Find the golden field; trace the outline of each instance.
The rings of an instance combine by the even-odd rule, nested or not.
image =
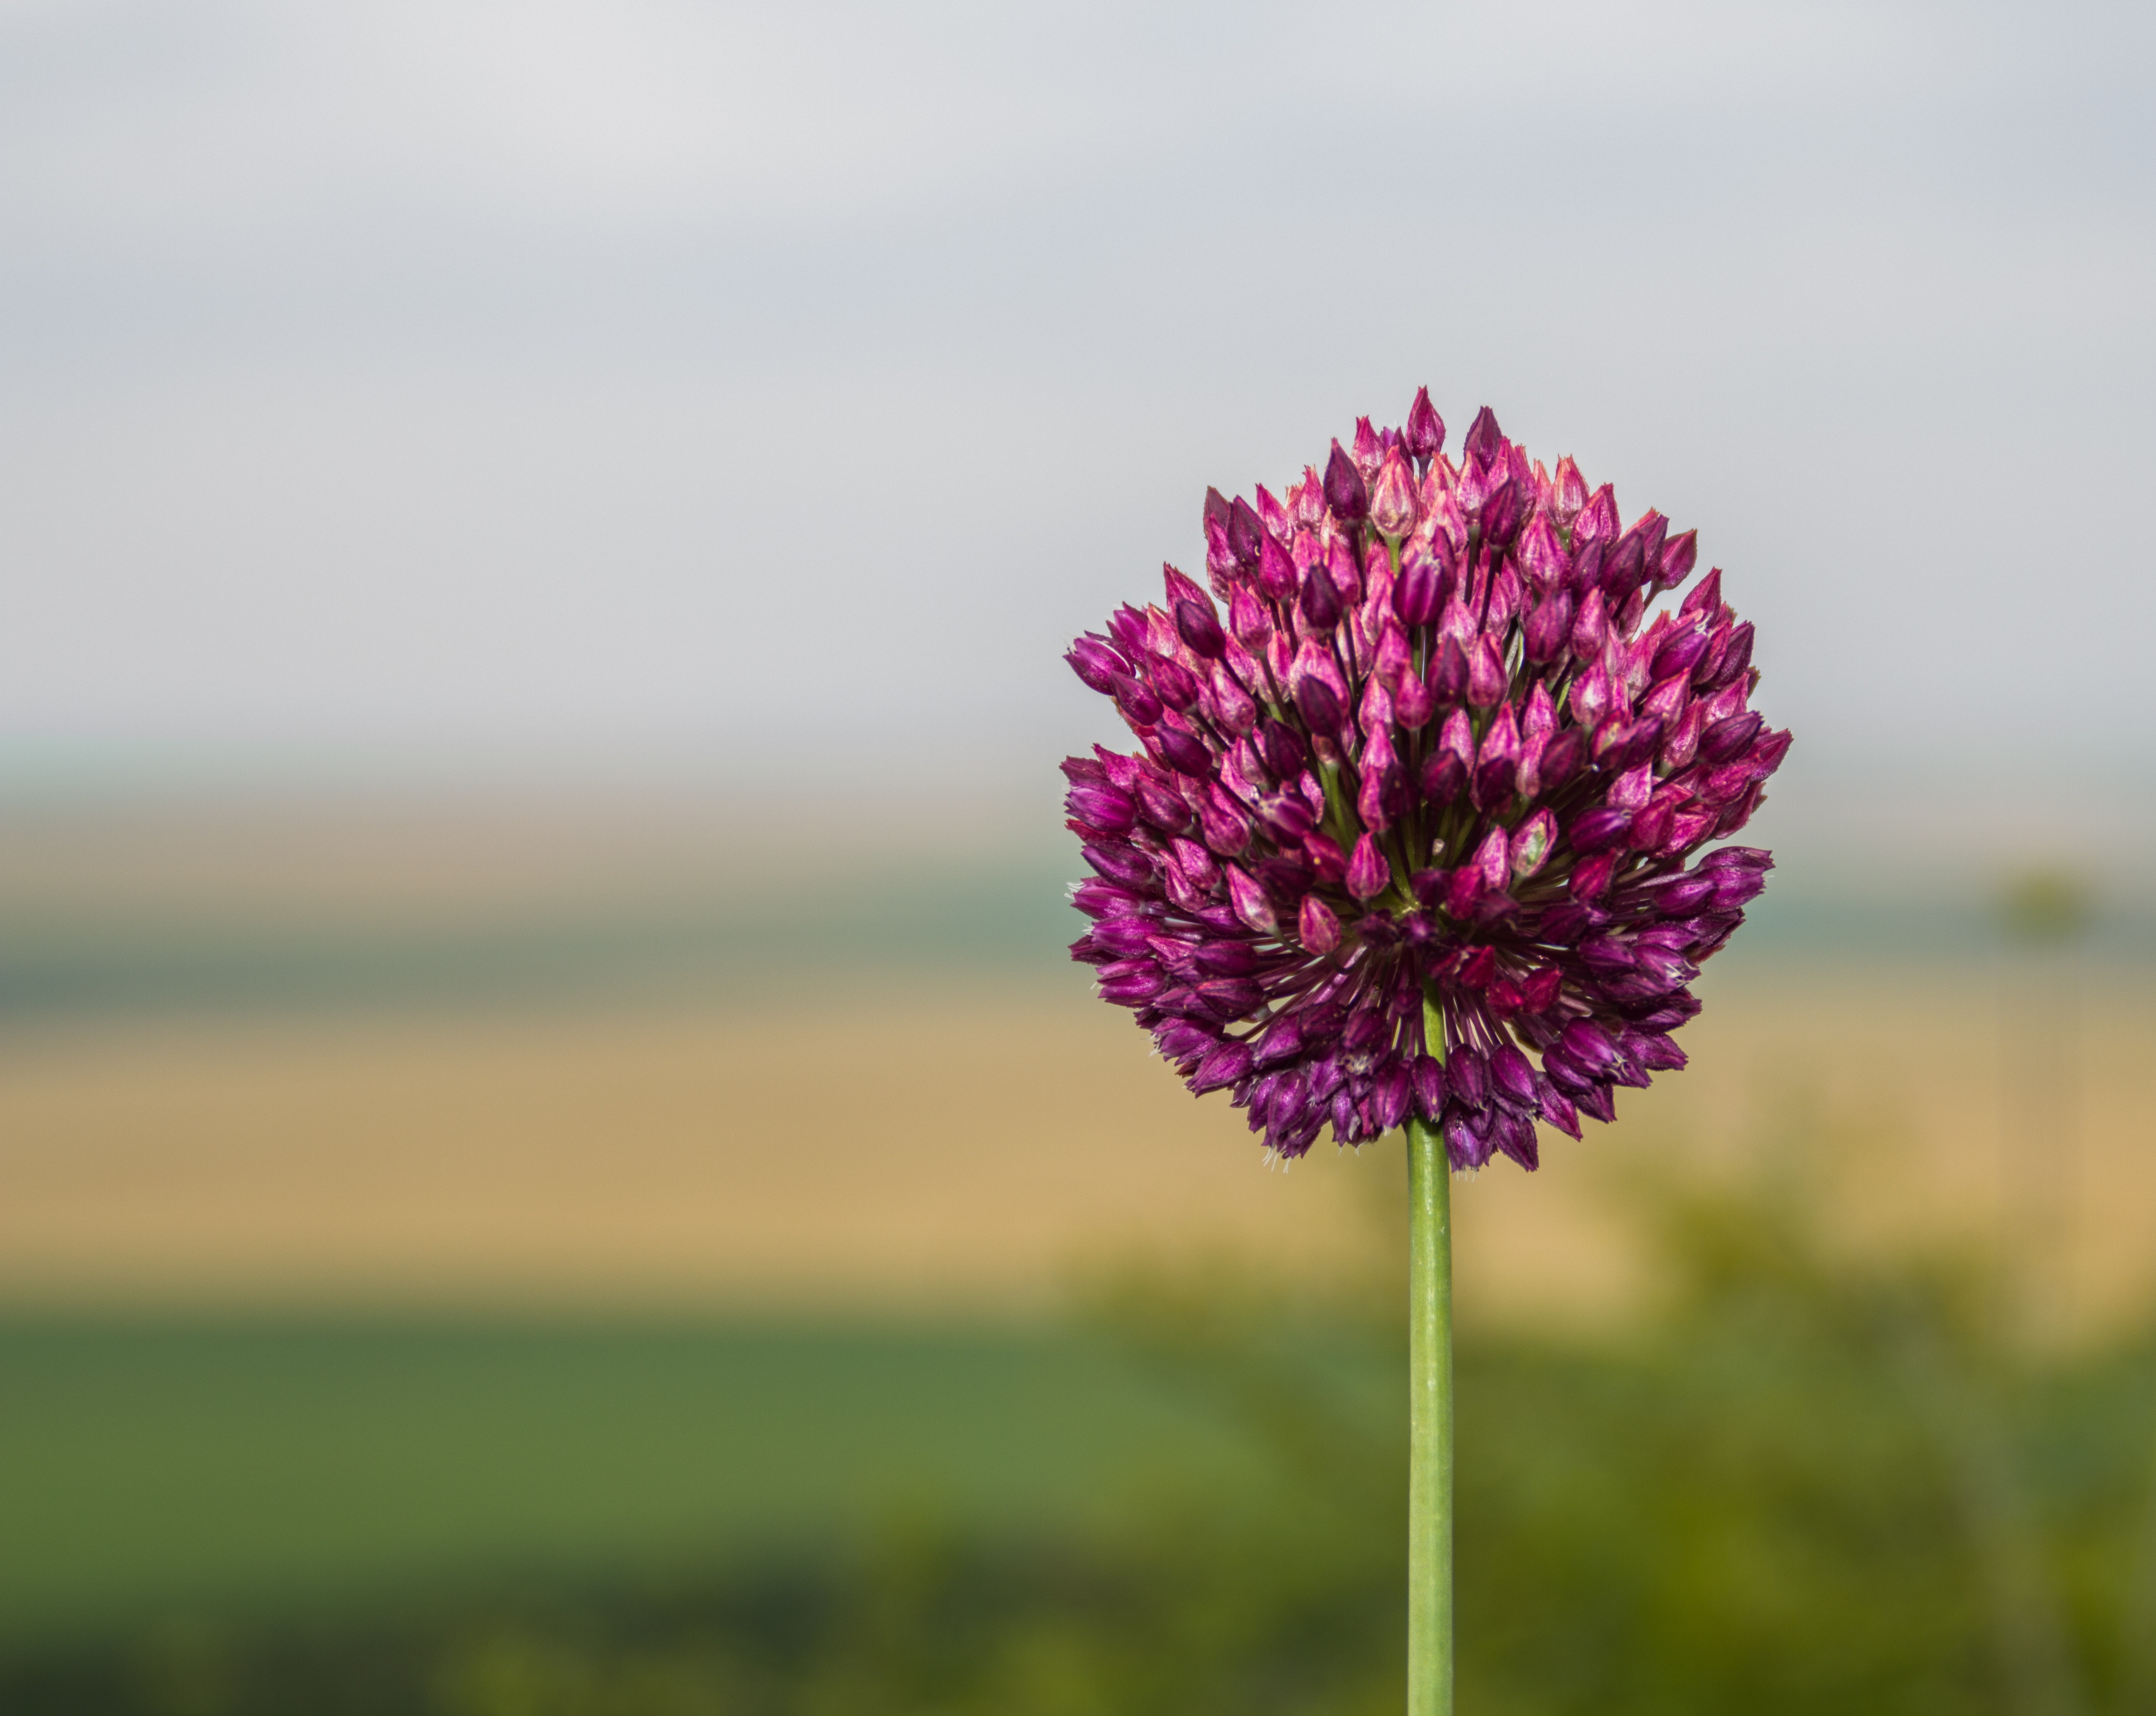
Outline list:
[[[0,1043],[0,1293],[18,1304],[684,1306],[1031,1312],[1131,1255],[1231,1256],[1296,1276],[1337,1269],[1372,1243],[1398,1151],[1320,1152],[1289,1170],[1268,1165],[1223,1098],[1190,1101],[1123,1017],[1089,1000],[1077,971],[1026,981],[988,973],[898,990],[882,979],[766,1003],[690,998],[555,1007],[19,1020]],[[2056,1278],[2079,1321],[2125,1314],[2156,1286],[2156,1141],[2138,1089],[2156,1005],[2146,985],[2112,978],[2083,996],[2077,1162],[2062,1176],[2006,1150],[2001,1115],[2014,1113],[1995,971],[1815,971],[1747,959],[1741,943],[1703,985],[1708,1011],[1684,1033],[1693,1067],[1620,1100],[1620,1124],[1577,1143],[1549,1135],[1538,1176],[1500,1163],[1459,1193],[1462,1309],[1471,1314],[1599,1319],[1624,1311],[1651,1280],[1625,1221],[1627,1186],[1645,1171],[1716,1171],[1763,1151],[1799,1150],[1820,1162],[1853,1244],[1983,1232],[2008,1208],[2020,1229],[2064,1236]]]

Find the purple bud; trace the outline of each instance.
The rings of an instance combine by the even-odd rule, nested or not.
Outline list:
[[[1553,792],[1564,786],[1578,771],[1585,759],[1585,735],[1578,727],[1568,727],[1553,733],[1542,754],[1538,771],[1540,787],[1544,793]]]
[[[1442,596],[1442,572],[1439,563],[1413,543],[1404,551],[1399,576],[1394,585],[1392,601],[1394,612],[1404,623],[1413,627],[1429,624],[1438,612]]]
[[[1486,1068],[1482,1057],[1475,1050],[1463,1047],[1455,1050],[1446,1065],[1446,1080],[1454,1098],[1464,1109],[1481,1109],[1486,1103],[1488,1090]]]
[[[1299,604],[1301,614],[1308,629],[1319,633],[1329,632],[1339,624],[1342,610],[1339,595],[1324,565],[1313,562],[1305,577]]]
[[[1186,597],[1176,602],[1174,611],[1177,629],[1182,639],[1196,655],[1209,660],[1217,660],[1225,654],[1226,639],[1212,604],[1201,597]]]
[[[1307,679],[1296,688],[1293,694],[1297,709],[1312,733],[1327,737],[1336,735],[1345,724],[1346,707],[1335,692],[1322,679]]]
[[[1674,589],[1689,576],[1696,564],[1697,550],[1697,533],[1695,529],[1666,540],[1661,551],[1656,581],[1663,589]]]
[[[1116,676],[1127,672],[1128,663],[1112,646],[1096,635],[1089,633],[1075,640],[1064,658],[1089,689],[1103,694],[1114,694]]]
[[[1331,512],[1345,525],[1358,524],[1367,515],[1368,509],[1368,492],[1363,476],[1336,438],[1332,444],[1324,478],[1325,497]]]
[[[1749,667],[1753,642],[1754,627],[1748,621],[1734,627],[1724,648],[1699,684],[1703,693],[1716,690],[1738,681]]]
[[[1242,868],[1232,864],[1225,868],[1231,904],[1238,918],[1254,932],[1269,935],[1277,933],[1278,925],[1274,908],[1262,889]]]
[[[1430,663],[1429,684],[1434,698],[1439,704],[1456,704],[1465,700],[1469,689],[1470,671],[1467,657],[1458,640],[1447,637],[1438,648]]]
[[[1065,807],[1070,815],[1103,832],[1118,836],[1128,833],[1137,822],[1137,807],[1128,796],[1105,786],[1075,786],[1066,796]]]
[[[1537,591],[1547,592],[1562,588],[1570,565],[1555,530],[1547,517],[1538,515],[1531,520],[1519,537],[1517,559],[1522,571]]]
[[[1153,882],[1153,866],[1147,856],[1136,848],[1119,843],[1094,843],[1081,847],[1081,854],[1103,879],[1132,889],[1149,887]]]
[[[1691,672],[1709,649],[1709,639],[1704,630],[1691,629],[1672,638],[1657,651],[1647,675],[1650,681],[1660,682],[1681,674],[1689,678]]]
[[[1345,883],[1349,891],[1358,899],[1366,901],[1383,893],[1391,882],[1390,867],[1371,836],[1367,832],[1359,837],[1350,858]]]
[[[1497,1094],[1523,1109],[1534,1108],[1538,1101],[1534,1070],[1520,1050],[1508,1043],[1494,1049],[1490,1057],[1490,1069]]]
[[[1746,712],[1727,717],[1707,728],[1700,737],[1697,755],[1700,761],[1710,766],[1722,765],[1744,752],[1763,725],[1762,717],[1755,712]]]
[[[1266,534],[1261,520],[1249,503],[1239,496],[1232,502],[1227,523],[1228,542],[1238,567],[1246,572],[1258,565],[1262,540]]]
[[[1208,1054],[1188,1083],[1194,1094],[1203,1094],[1235,1084],[1249,1073],[1254,1061],[1253,1051],[1243,1042],[1225,1042]]]
[[[1198,702],[1200,689],[1199,681],[1178,663],[1156,657],[1151,660],[1147,673],[1153,690],[1164,704],[1178,711],[1186,713]]]
[[[1257,581],[1266,596],[1276,602],[1284,602],[1294,596],[1299,575],[1291,553],[1270,532],[1263,532],[1257,555]]]
[[[1382,1130],[1389,1130],[1403,1123],[1413,1099],[1413,1075],[1409,1065],[1396,1058],[1390,1061],[1375,1074],[1373,1083],[1372,1102],[1373,1117]]]
[[[1582,853],[1594,853],[1611,846],[1622,838],[1630,823],[1630,812],[1606,807],[1598,807],[1586,811],[1573,820],[1568,832],[1573,849]]]
[[[1426,386],[1419,389],[1404,425],[1404,441],[1409,453],[1419,460],[1429,460],[1442,448],[1446,427],[1431,403]]]
[[[1199,797],[1199,812],[1200,831],[1206,844],[1213,852],[1227,858],[1238,857],[1247,849],[1253,833],[1250,820],[1226,794],[1215,786],[1209,788]]]
[[[1415,1112],[1427,1120],[1434,1120],[1445,1112],[1445,1066],[1435,1055],[1416,1055],[1414,1064],[1414,1094]]]
[[[1527,512],[1519,483],[1509,477],[1485,499],[1479,521],[1486,540],[1499,548],[1511,544],[1517,534]]]
[[[1521,1115],[1499,1111],[1491,1122],[1491,1137],[1498,1147],[1527,1172],[1537,1171],[1539,1163],[1539,1141],[1531,1120]]]
[[[1291,780],[1301,770],[1307,752],[1302,737],[1286,724],[1269,718],[1260,725],[1258,740],[1260,749],[1269,770],[1276,779]]]
[[[1514,875],[1525,880],[1538,872],[1556,844],[1558,830],[1555,817],[1546,807],[1535,812],[1514,831],[1510,844],[1509,867]]]
[[[1471,425],[1463,446],[1465,456],[1486,466],[1494,464],[1504,451],[1504,438],[1491,409],[1486,405],[1480,409]]]
[[[1322,954],[1332,952],[1339,945],[1342,933],[1337,916],[1314,894],[1305,895],[1298,916],[1298,936],[1302,944],[1312,951]]]
[[[1369,520],[1379,534],[1392,540],[1405,536],[1414,527],[1418,518],[1414,482],[1399,451],[1396,448],[1387,454],[1377,476],[1369,499]]]
[[[1348,687],[1330,651],[1313,639],[1306,639],[1296,656],[1289,675],[1291,694],[1311,732],[1329,737],[1339,733],[1348,715]]]
[[[1678,609],[1681,616],[1699,612],[1712,619],[1721,603],[1722,569],[1713,568],[1707,578],[1686,596]]]
[[[1495,641],[1486,634],[1477,637],[1472,653],[1468,657],[1468,699],[1476,708],[1489,708],[1502,699],[1508,683]]]
[[[1599,587],[1589,592],[1581,601],[1573,622],[1570,641],[1573,655],[1583,663],[1594,662],[1600,655],[1609,635],[1608,605]]]
[[[1496,756],[1480,763],[1473,771],[1471,802],[1479,809],[1488,810],[1502,807],[1515,795],[1518,763],[1511,756]]]
[[[1144,686],[1127,674],[1116,674],[1113,681],[1115,699],[1126,719],[1136,727],[1149,727],[1159,723],[1163,711],[1160,701]]]
[[[1576,1020],[1566,1027],[1559,1037],[1559,1046],[1582,1068],[1593,1076],[1604,1075],[1615,1069],[1620,1058],[1614,1042],[1602,1027],[1589,1020]]]
[[[1555,659],[1567,647],[1574,612],[1571,596],[1562,588],[1552,589],[1534,607],[1523,628],[1525,657],[1528,662],[1539,664]]]
[[[1467,768],[1457,754],[1446,749],[1432,753],[1424,762],[1420,783],[1422,796],[1427,802],[1440,806],[1448,805],[1458,799],[1467,783]]]
[[[1173,727],[1163,725],[1157,729],[1154,738],[1163,761],[1178,773],[1204,778],[1211,774],[1215,765],[1212,753],[1204,742],[1193,735]]]
[[[1427,684],[1409,673],[1401,681],[1394,702],[1394,715],[1400,727],[1408,731],[1414,731],[1426,725],[1435,712],[1435,700]]]

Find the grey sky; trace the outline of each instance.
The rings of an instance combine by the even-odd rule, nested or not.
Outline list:
[[[1765,705],[1820,766],[1988,782],[1997,767],[2149,782],[2150,394],[2156,380],[2156,36],[2148,8],[1676,5],[1181,7],[25,3],[0,3],[0,746],[18,772],[96,756],[675,758],[723,771],[1012,776],[1103,728],[1056,653],[1119,599],[1153,595],[1163,556],[1195,565],[1202,489],[1288,478],[1367,410],[1395,419],[1426,381],[1456,435],[1486,401],[1516,438],[1693,525],[1760,635]]]

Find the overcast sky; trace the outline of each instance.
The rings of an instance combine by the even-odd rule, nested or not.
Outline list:
[[[1800,734],[1794,764],[1913,779],[2156,781],[2149,401],[2156,387],[2156,8],[1948,5],[1129,6],[249,3],[0,0],[0,758],[10,771],[362,756],[425,769],[453,757],[863,776],[1014,779],[1101,728],[1058,653],[1120,599],[1154,595],[1163,557],[1196,568],[1202,490],[1288,479],[1365,411],[1396,420],[1424,382],[1457,435],[1485,402],[1514,436],[1691,526],[1758,633],[1763,707]]]

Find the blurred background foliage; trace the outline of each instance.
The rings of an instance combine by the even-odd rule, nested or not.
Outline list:
[[[1002,1451],[1005,1473],[968,1473],[973,1504],[886,1494],[869,1529],[828,1530],[711,1560],[680,1551],[595,1574],[565,1568],[326,1611],[208,1612],[15,1642],[0,1668],[0,1708],[20,1713],[435,1712],[445,1716],[928,1716],[928,1713],[1374,1713],[1399,1708],[1404,1444],[1401,1320],[1383,1266],[1320,1293],[1228,1268],[1126,1273],[1098,1283],[1081,1329],[1036,1336],[1051,1360],[1029,1388],[981,1390],[977,1374],[996,1356],[915,1337],[930,1392],[977,1398],[911,1432]],[[1460,1358],[1462,1708],[1477,1712],[2127,1712],[2156,1708],[2156,1349],[2145,1329],[2064,1350],[2031,1345],[2004,1301],[2010,1278],[1980,1252],[1865,1261],[1820,1221],[1807,1135],[1746,1176],[1665,1180],[1630,1200],[1666,1263],[1654,1314],[1616,1338],[1471,1329]],[[1069,1450],[1141,1426],[1136,1460],[1085,1508],[1032,1507],[1018,1492],[1069,1465]],[[819,1417],[853,1412],[892,1434],[891,1370],[826,1350]],[[641,1449],[593,1418],[578,1462],[587,1486],[635,1488]],[[597,1334],[566,1368],[603,1389],[608,1358],[639,1336]],[[664,1361],[690,1370],[713,1355],[687,1340]],[[791,1482],[768,1453],[740,1483]]]

